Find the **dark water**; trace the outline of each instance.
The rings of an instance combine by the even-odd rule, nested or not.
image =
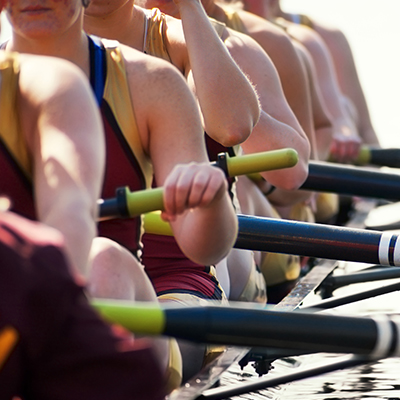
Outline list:
[[[263,400],[268,399],[303,400],[370,399],[386,399],[391,400],[400,399],[400,358],[390,358],[366,365],[319,376],[274,388],[232,398],[233,399]],[[400,313],[400,293],[393,293],[338,308],[333,312],[342,315],[369,315],[383,313]],[[296,371],[300,367],[307,367],[325,362],[332,362],[339,355],[325,354],[315,354],[295,358],[290,360],[279,360],[273,363],[274,368],[268,375],[275,376]],[[233,365],[220,381],[222,386],[247,381],[255,381],[259,379],[253,367],[249,365],[242,371],[238,365]],[[395,281],[385,281],[378,283],[353,285],[336,291],[335,296],[343,295],[369,289],[378,285],[386,285]],[[365,265],[344,263],[337,273],[351,272]],[[320,300],[316,296],[315,301]]]

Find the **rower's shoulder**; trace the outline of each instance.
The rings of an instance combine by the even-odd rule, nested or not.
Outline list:
[[[121,49],[124,59],[128,85],[133,104],[137,112],[142,112],[143,116],[147,111],[153,112],[159,105],[171,102],[175,98],[185,90],[189,90],[183,76],[174,65],[162,59],[142,53],[136,50],[121,45]]]
[[[123,56],[126,69],[128,75],[128,79],[137,79],[143,82],[148,82],[154,79],[162,80],[171,77],[181,75],[173,65],[166,61],[156,57],[148,55],[124,45],[120,45],[121,52]]]
[[[275,53],[286,54],[293,53],[294,49],[289,36],[282,28],[267,20],[243,10],[238,13],[240,13],[240,17],[246,29],[247,33],[261,45],[268,53],[272,52]]]
[[[39,105],[46,101],[50,101],[54,96],[59,95],[68,96],[69,93],[75,90],[85,90],[90,93],[89,83],[83,72],[77,66],[70,62],[59,58],[47,56],[35,55],[19,54],[19,90],[22,96],[29,100],[33,104]]]

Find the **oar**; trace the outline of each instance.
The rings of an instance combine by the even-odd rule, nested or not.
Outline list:
[[[249,250],[289,254],[319,258],[370,263],[388,266],[400,266],[400,242],[396,233],[384,232],[301,222],[286,220],[239,215],[239,233],[234,247]],[[140,211],[151,211],[157,209],[162,209],[162,188],[130,193],[124,188],[116,199],[108,200],[109,204],[123,204],[122,211],[119,215],[116,206],[111,209],[100,204],[101,215],[106,218],[124,217],[130,215],[131,209],[133,215],[137,215],[136,198],[140,199]],[[146,228],[149,233],[171,234],[168,224],[164,223],[156,214],[151,214],[152,225],[147,224]],[[154,196],[156,201],[151,200]]]
[[[354,317],[318,314],[306,312],[282,312],[259,308],[231,306],[166,306],[160,307],[143,303],[131,303],[124,301],[96,299],[93,304],[105,319],[111,322],[120,324],[135,333],[149,335],[164,335],[202,343],[242,346],[274,347],[318,352],[349,353],[367,355],[372,359],[377,359],[400,355],[400,321],[396,316]]]
[[[227,153],[219,153],[217,161],[211,164],[220,168],[224,171],[225,175],[229,177],[252,174],[260,172],[293,167],[298,161],[298,154],[294,149],[288,148],[277,150],[234,157],[229,157]],[[146,213],[151,211],[163,209],[163,199],[162,188],[158,188],[146,191],[140,191],[132,192],[126,187],[116,189],[116,198],[99,201],[100,209],[100,220],[121,217],[131,217]]]
[[[358,156],[354,163],[356,165],[368,165],[385,166],[395,168],[400,168],[400,149],[396,148],[377,148],[366,146],[362,146]]]
[[[198,396],[195,400],[217,400],[230,399],[231,397],[238,396],[266,389],[320,375],[369,363],[370,361],[367,357],[359,356],[344,356],[337,360],[317,366],[302,368],[294,372],[279,376],[275,376],[259,379],[253,382],[245,383],[214,388],[206,390],[202,395]]]
[[[391,200],[400,200],[400,175],[391,173],[366,169],[359,167],[339,165],[332,163],[311,161],[309,164],[309,174],[301,189],[323,192],[328,192],[353,196],[377,198]]]
[[[234,247],[244,249],[259,251],[280,253],[328,259],[361,262],[391,266],[400,266],[400,242],[397,234],[389,232],[370,231],[359,229],[301,222],[239,215],[239,233]]]

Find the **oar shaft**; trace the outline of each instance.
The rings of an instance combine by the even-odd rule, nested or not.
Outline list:
[[[304,368],[294,372],[280,376],[267,377],[254,382],[244,383],[215,388],[206,390],[203,394],[196,398],[195,400],[221,400],[254,392],[304,379],[331,372],[356,366],[365,364],[369,362],[368,358],[357,356],[352,356],[350,359],[348,356],[339,361],[335,360],[335,361],[321,366]]]
[[[329,309],[341,306],[368,299],[400,290],[400,283],[398,282],[393,284],[379,287],[374,289],[372,289],[354,294],[349,295],[340,297],[334,297],[329,299],[323,300],[310,306],[302,308],[302,310],[309,309],[311,312],[313,308],[316,312],[320,309]]]
[[[118,302],[112,301],[112,306],[108,306],[106,301],[97,300],[95,305],[110,322],[122,322],[134,332],[144,334],[161,334],[195,342],[241,346],[272,347],[317,352],[350,353],[368,355],[374,358],[382,358],[394,355],[400,355],[399,336],[400,322],[394,317],[383,316],[372,318],[368,318],[328,315],[305,312],[283,312],[260,309],[214,306],[183,306],[164,308],[162,314],[156,306],[152,312],[147,305],[144,313],[142,305],[133,304],[130,309],[127,303],[123,303],[123,313],[119,309]]]
[[[309,174],[301,189],[316,191],[336,193],[346,195],[365,197],[379,198],[391,200],[400,200],[400,175],[385,172],[369,170],[355,167],[338,165],[331,163],[317,162],[313,161],[309,163]]]
[[[374,148],[363,146],[360,151],[359,155],[355,163],[358,165],[370,165],[385,166],[395,168],[400,168],[400,149],[396,148],[388,148],[384,149],[378,148]]]
[[[400,266],[400,242],[397,234],[387,232],[369,231],[358,229],[275,219],[239,215],[239,233],[234,247],[238,248],[259,251],[280,253],[298,255],[337,260],[373,263],[389,266]]]

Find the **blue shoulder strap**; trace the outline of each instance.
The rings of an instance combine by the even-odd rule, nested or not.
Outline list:
[[[105,85],[106,77],[106,56],[104,47],[98,37],[92,36],[88,36],[89,42],[90,66],[90,82],[99,106],[101,105],[103,97]]]

